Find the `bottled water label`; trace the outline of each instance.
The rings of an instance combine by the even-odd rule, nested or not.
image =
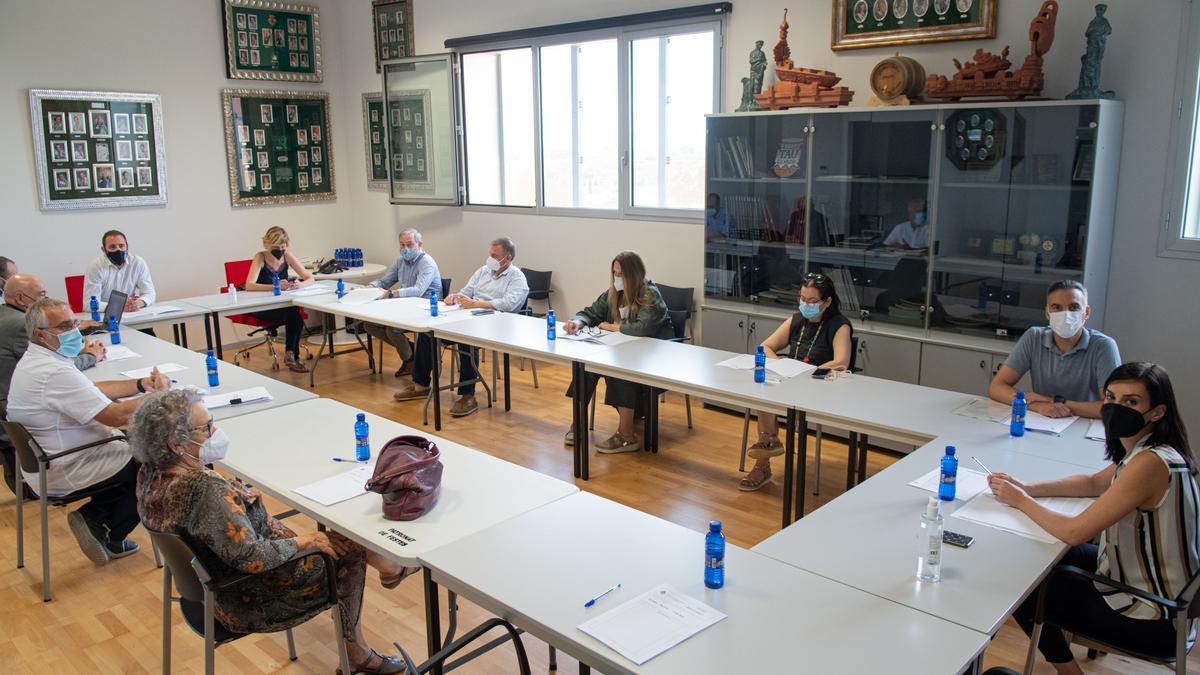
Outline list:
[[[724,561],[723,557],[720,558],[712,556],[706,556],[706,568],[711,569],[723,569],[724,565]]]

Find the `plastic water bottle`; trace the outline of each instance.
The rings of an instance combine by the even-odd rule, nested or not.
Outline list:
[[[336,290],[336,294],[337,298],[341,299],[345,294],[345,287],[344,283],[343,278],[339,276],[337,280]]]
[[[556,319],[554,311],[552,309],[548,310],[546,318],[547,322],[547,338],[550,342],[556,340]]]
[[[368,423],[365,419],[365,414],[360,412],[356,417],[356,421],[354,425],[355,439],[355,454],[356,460],[365,462],[369,460],[371,455],[369,441],[369,427]]]
[[[91,320],[99,322],[101,319],[97,297],[93,295],[90,298],[89,309],[90,307]]]
[[[119,331],[120,326],[115,316],[109,316],[108,327],[110,335],[110,341],[112,345],[117,345],[121,344],[120,332]]]
[[[918,539],[918,554],[917,577],[920,581],[929,582],[935,582],[940,581],[940,556],[942,547],[943,525],[943,518],[939,512],[940,504],[936,497],[930,496],[924,513],[921,519],[921,527]]]
[[[956,477],[958,466],[958,461],[956,455],[956,448],[953,446],[946,446],[945,453],[940,463],[940,475],[938,496],[941,500],[952,501],[955,499],[956,487]]]
[[[228,294],[230,297],[232,304],[237,305],[237,289],[236,284],[230,283],[228,287]]]
[[[1025,420],[1027,408],[1027,404],[1024,391],[1017,391],[1013,401],[1010,422],[1010,434],[1015,437],[1019,437],[1025,435]]]
[[[363,267],[363,254],[362,249],[356,248],[354,258],[354,267]]]
[[[272,272],[272,280],[273,294],[277,296],[281,295],[280,280],[278,272]]]
[[[436,291],[430,291],[430,312],[432,318],[438,316],[438,295]]]
[[[754,381],[757,383],[764,383],[766,378],[766,357],[764,347],[759,345],[756,350],[754,361]]]
[[[710,521],[709,530],[705,537],[705,558],[704,581],[706,587],[714,589],[722,588],[724,584],[725,537],[722,532],[722,521],[714,520]]]
[[[207,350],[206,362],[208,385],[210,387],[215,387],[219,386],[218,369],[218,362],[212,349]]]

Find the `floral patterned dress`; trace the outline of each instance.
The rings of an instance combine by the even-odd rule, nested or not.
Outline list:
[[[323,558],[312,556],[292,561],[298,550],[294,532],[266,512],[260,493],[236,480],[231,481],[208,469],[160,470],[143,464],[138,477],[138,510],[143,524],[149,529],[181,535],[193,549],[198,559],[217,581],[245,574],[257,575],[215,595],[215,616],[230,630],[241,632],[276,632],[295,626],[320,612],[327,596]],[[366,561],[361,548],[337,560],[336,583],[344,636],[351,638],[359,620],[365,579]]]

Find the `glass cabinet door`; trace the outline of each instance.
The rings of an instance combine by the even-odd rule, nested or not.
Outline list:
[[[808,271],[831,278],[840,298],[843,313],[851,317],[867,316],[874,320],[924,328],[932,221],[928,205],[937,115],[936,109],[913,110],[814,115],[812,139],[812,187],[808,219]]]
[[[1051,106],[1029,107],[976,107],[944,110],[937,194],[931,327],[958,332],[1015,337],[1032,325],[1043,325],[1046,286],[1060,279],[1082,280],[1089,211],[1092,167],[1094,161],[1097,106]]]
[[[425,204],[458,205],[462,203],[457,120],[457,104],[454,85],[454,76],[457,66],[457,57],[454,53],[393,59],[382,63],[387,157],[384,162],[388,165],[391,204]]]
[[[709,117],[707,125],[705,239],[705,291],[708,296],[794,308],[804,266],[808,152],[809,114],[763,114]]]

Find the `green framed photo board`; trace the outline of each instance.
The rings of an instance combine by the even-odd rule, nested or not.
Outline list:
[[[161,101],[156,94],[30,89],[29,98],[41,210],[97,208],[165,204],[167,199],[165,153]]]
[[[996,14],[998,0],[833,0],[833,26],[831,46],[834,50],[903,45],[969,39],[995,38]]]
[[[336,195],[328,94],[320,92],[245,90],[236,89],[222,91],[231,203],[234,207],[335,199]]]
[[[414,55],[412,12],[412,0],[373,0],[372,5],[373,33],[374,37],[376,72],[381,72],[381,61]]]
[[[372,189],[388,189],[388,161],[386,127],[387,116],[384,112],[384,105],[381,93],[364,93],[362,97],[364,140],[368,186]]]
[[[260,0],[222,0],[228,78],[237,79],[250,79],[288,81],[321,82],[323,78],[319,9],[313,6]]]
[[[389,128],[387,138],[390,149],[391,172],[395,181],[406,188],[427,188],[432,186],[431,179],[433,172],[429,130],[430,90],[402,91],[389,96],[388,105],[389,111],[388,120]]]

